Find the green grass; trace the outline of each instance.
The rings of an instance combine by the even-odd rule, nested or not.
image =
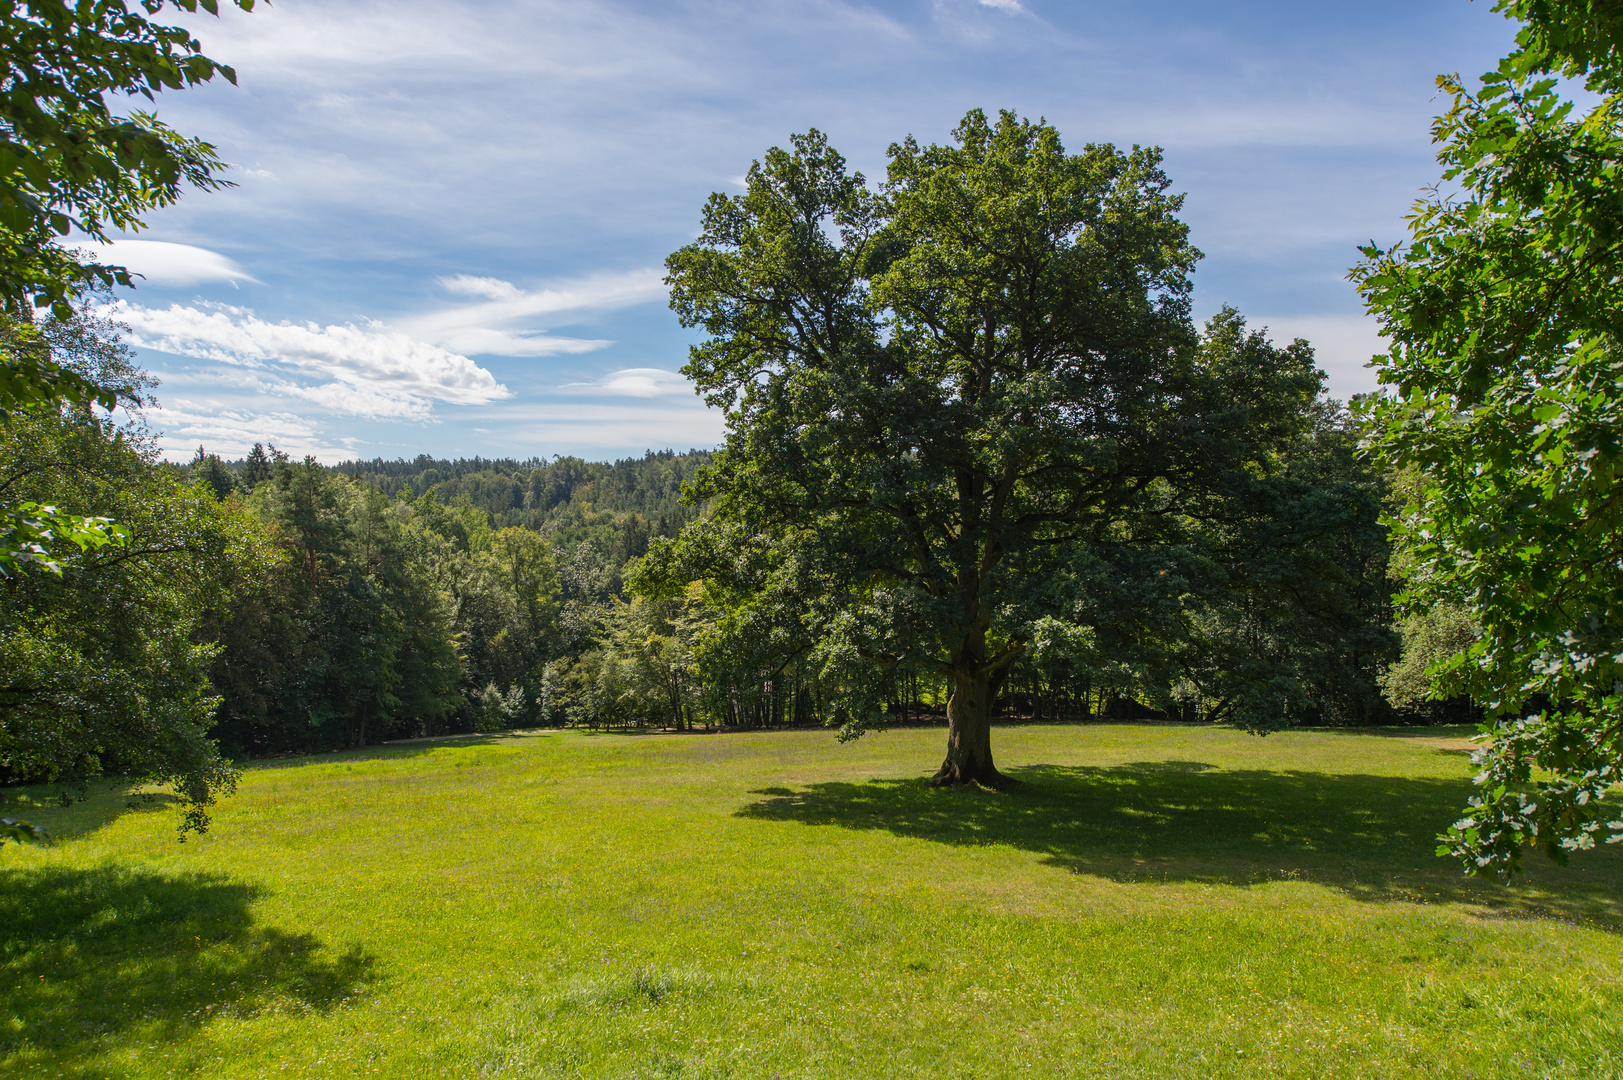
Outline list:
[[[51,849],[0,849],[0,1074],[9,1077],[1105,1077],[1623,1077],[1623,858],[1611,848],[1561,869],[1537,857],[1515,888],[1465,880],[1431,851],[1470,787],[1460,732],[1245,734],[1185,726],[1006,727],[993,735],[1001,766],[1023,782],[1006,792],[930,790],[921,779],[942,753],[942,730],[890,731],[842,748],[824,731],[715,736],[541,735],[419,745],[253,766],[204,839],[176,844],[174,812],[109,791],[71,809],[27,808],[60,837]]]

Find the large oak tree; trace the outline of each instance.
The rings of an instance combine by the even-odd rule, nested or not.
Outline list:
[[[875,672],[897,664],[930,666],[951,680],[948,749],[936,783],[998,783],[989,734],[995,700],[1012,666],[1040,632],[1125,641],[1179,602],[1169,549],[1194,514],[1269,469],[1269,448],[1300,424],[1320,382],[1305,345],[1277,351],[1227,315],[1225,348],[1205,349],[1190,320],[1190,273],[1198,258],[1155,150],[1091,144],[1071,154],[1050,125],[971,111],[946,145],[893,144],[887,182],[876,191],[814,130],[752,166],[744,195],[711,195],[699,239],[667,260],[673,305],[684,324],[707,331],[685,370],[710,403],[727,409],[727,446],[692,489],[713,511],[675,542],[652,549],[644,582],[707,579],[768,635]]]

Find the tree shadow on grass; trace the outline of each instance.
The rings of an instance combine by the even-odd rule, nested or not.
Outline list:
[[[1455,862],[1436,857],[1436,835],[1457,817],[1471,790],[1469,781],[1291,771],[1227,770],[1198,762],[1160,761],[1105,767],[1038,765],[1009,771],[1020,783],[1001,791],[932,788],[922,779],[819,783],[797,791],[772,787],[751,793],[765,797],[738,810],[741,817],[876,830],[950,844],[1005,845],[1041,854],[1049,865],[1121,882],[1204,882],[1245,885],[1289,879],[1322,883],[1363,901],[1467,902],[1504,914],[1552,915],[1623,929],[1623,859],[1612,849],[1579,856],[1565,869],[1529,852],[1527,871],[1510,887],[1463,876]]]
[[[247,770],[272,770],[316,765],[351,764],[370,761],[414,758],[444,750],[486,747],[499,744],[517,732],[497,732],[481,734],[445,736],[371,744],[366,747],[293,754],[253,759],[242,763]]]
[[[161,812],[176,802],[176,797],[171,792],[150,790],[122,781],[92,783],[83,793],[67,789],[67,803],[63,802],[64,789],[42,786],[15,788],[0,793],[0,813],[46,827],[52,841],[62,841],[92,834],[128,813]]]
[[[330,1010],[361,992],[374,977],[375,959],[358,948],[334,955],[314,937],[254,925],[250,905],[261,894],[257,888],[214,875],[170,875],[123,868],[70,869],[55,867],[0,870],[0,1018],[0,1072],[22,1073],[29,1064],[48,1062],[62,1075],[108,1075],[109,1055],[151,1045],[169,1046],[215,1017],[246,1017],[268,1011],[301,1012]]]

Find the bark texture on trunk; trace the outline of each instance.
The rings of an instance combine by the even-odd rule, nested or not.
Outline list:
[[[960,669],[955,675],[955,687],[947,706],[949,732],[947,752],[944,762],[931,781],[933,786],[950,786],[976,784],[988,787],[1002,786],[1009,781],[995,769],[990,744],[990,730],[994,700],[1003,680],[1000,676]]]

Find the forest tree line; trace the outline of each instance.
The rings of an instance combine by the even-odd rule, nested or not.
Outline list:
[[[983,730],[991,707],[1046,717],[1169,715],[1250,727],[1390,720],[1423,635],[1392,626],[1393,553],[1380,517],[1397,480],[1368,466],[1343,408],[1326,400],[1306,342],[1275,348],[1226,310],[1201,335],[1189,317],[1187,275],[1197,258],[1154,150],[1093,146],[1069,156],[1051,128],[972,112],[954,132],[959,148],[897,143],[884,189],[871,189],[815,131],[752,166],[745,196],[712,198],[701,238],[666,263],[678,320],[711,333],[684,371],[730,422],[723,454],[650,454],[637,461],[372,461],[327,468],[263,445],[232,463],[202,449],[188,465],[165,465],[144,419],[154,387],[98,312],[130,275],[55,243],[65,220],[96,240],[178,197],[181,185],[217,186],[213,148],[144,122],[139,153],[112,161],[76,128],[39,128],[46,157],[89,153],[2,229],[16,248],[0,291],[0,781],[81,782],[106,773],[173,785],[192,829],[235,776],[230,758],[364,745],[382,739],[543,724],[839,724],[843,735],[953,702]],[[224,72],[191,41],[131,17],[119,29],[97,22],[81,42],[121,61],[54,89],[73,116],[121,130],[102,93],[174,85],[178,49],[188,85]],[[974,203],[943,194],[991,162],[993,188],[1037,184],[1051,213],[1024,199],[987,202],[996,229],[959,234],[952,218]],[[994,236],[1036,241],[1041,289],[1007,288],[1003,250],[965,263],[958,249]],[[839,224],[839,233],[799,230],[766,247],[739,243],[805,214]],[[987,533],[1007,495],[1045,524]],[[951,562],[969,622],[942,616],[943,567]],[[879,509],[925,523],[928,540],[874,527]],[[733,298],[727,265],[784,287]],[[770,330],[810,297],[819,297],[788,336]],[[873,501],[911,483],[924,507]],[[809,197],[786,219],[773,202],[797,186]],[[926,654],[943,644],[953,656],[950,678]]]
[[[236,461],[200,449],[188,464],[164,462],[145,420],[155,382],[135,366],[112,325],[85,315],[44,325],[55,356],[70,368],[118,389],[126,420],[84,406],[22,412],[0,430],[0,479],[9,497],[121,522],[131,542],[77,553],[61,574],[19,573],[0,581],[6,780],[76,782],[104,773],[140,773],[147,757],[180,763],[200,797],[221,777],[225,759],[354,747],[389,739],[539,726],[755,727],[849,722],[850,671],[817,663],[802,643],[761,631],[698,581],[677,596],[636,589],[649,543],[674,536],[705,512],[682,495],[711,454],[663,452],[607,463],[560,459],[356,461],[329,467],[263,445]],[[1402,498],[1403,478],[1380,474],[1360,451],[1345,409],[1321,398],[1308,426],[1278,463],[1279,483],[1254,520],[1211,521],[1192,531],[1182,572],[1244,567],[1234,586],[1190,616],[1167,610],[1160,639],[1042,635],[1007,678],[1003,714],[1062,720],[1158,716],[1220,722],[1261,678],[1298,723],[1352,724],[1426,720],[1457,706],[1423,703],[1425,662],[1455,649],[1462,628],[1437,619],[1395,626],[1391,598],[1401,567],[1379,518]],[[873,673],[871,724],[939,719],[951,689],[937,672],[901,664]]]
[[[683,372],[728,421],[726,446],[685,480],[682,521],[578,497],[582,538],[571,547],[549,516],[577,501],[575,469],[534,483],[560,463],[355,463],[337,474],[261,447],[234,467],[201,451],[190,469],[164,468],[140,417],[153,386],[93,311],[134,276],[64,238],[106,241],[192,188],[221,187],[216,148],[109,102],[234,76],[182,28],[158,26],[116,4],[17,20],[16,56],[52,60],[2,105],[17,163],[0,198],[0,432],[0,782],[102,776],[172,783],[190,831],[236,773],[221,751],[365,743],[379,732],[512,722],[532,713],[566,722],[839,722],[843,738],[929,701],[950,671],[948,754],[934,784],[1000,784],[988,736],[994,711],[1021,698],[1033,713],[1151,710],[1265,731],[1295,723],[1390,719],[1428,698],[1483,708],[1477,794],[1449,831],[1448,847],[1471,873],[1513,872],[1530,843],[1556,859],[1623,838],[1613,792],[1623,768],[1618,530],[1617,165],[1623,134],[1623,16],[1605,5],[1500,0],[1495,9],[1519,24],[1514,49],[1476,83],[1440,77],[1449,106],[1432,127],[1443,177],[1413,205],[1406,242],[1366,245],[1350,276],[1394,347],[1372,361],[1386,389],[1358,409],[1357,432],[1323,390],[1306,341],[1277,347],[1226,308],[1199,333],[1190,316],[1195,248],[1156,148],[1089,144],[1073,155],[1047,123],[971,109],[944,144],[892,143],[884,182],[872,186],[813,128],[751,164],[742,195],[712,194],[698,238],[666,259],[671,305],[683,327],[705,332]],[[468,615],[484,600],[507,622]]]

